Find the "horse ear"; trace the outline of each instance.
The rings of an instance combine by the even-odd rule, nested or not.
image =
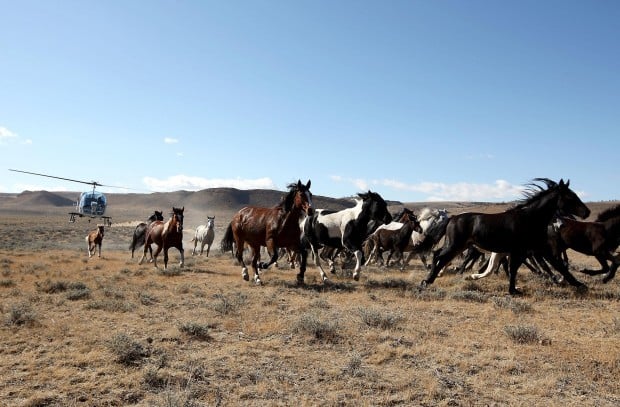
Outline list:
[[[560,186],[564,186],[564,182],[563,179],[560,179],[560,183],[559,184]]]
[[[309,191],[311,184],[311,180],[308,180],[307,184],[306,185],[306,189],[308,189]]]
[[[566,185],[567,189],[569,187],[570,181],[571,180],[567,180]]]

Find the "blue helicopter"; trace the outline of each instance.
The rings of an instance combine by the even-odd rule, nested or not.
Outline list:
[[[60,177],[44,174],[25,171],[13,169],[9,169],[10,171],[52,178],[85,184],[92,185],[92,191],[82,192],[77,202],[75,202],[75,210],[69,213],[70,217],[69,222],[75,222],[77,217],[101,218],[105,226],[111,226],[111,217],[104,215],[107,207],[107,199],[104,194],[94,190],[98,186],[128,189],[127,188],[101,184],[95,181],[84,181]]]

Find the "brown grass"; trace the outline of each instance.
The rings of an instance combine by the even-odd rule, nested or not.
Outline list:
[[[472,283],[448,272],[426,291],[417,288],[425,272],[417,262],[406,272],[374,268],[364,269],[360,282],[353,282],[344,272],[332,277],[333,285],[321,285],[314,264],[306,272],[306,287],[295,286],[295,271],[286,267],[269,269],[263,276],[264,286],[257,287],[241,279],[240,267],[214,249],[210,258],[190,256],[189,233],[186,237],[186,268],[178,270],[178,253],[172,249],[170,273],[161,273],[132,259],[126,249],[133,227],[112,225],[103,242],[102,258],[88,259],[83,239],[89,224],[58,224],[57,219],[0,216],[0,310],[2,317],[0,328],[0,404],[15,406],[58,406],[347,405],[546,405],[613,406],[620,404],[620,277],[605,285],[596,277],[576,275],[591,288],[585,293],[550,283],[522,268],[517,281],[525,296],[515,298],[507,296],[507,280],[501,275]],[[569,252],[576,267],[594,260]]]

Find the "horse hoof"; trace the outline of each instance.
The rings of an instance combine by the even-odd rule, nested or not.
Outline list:
[[[256,277],[255,276],[254,281],[255,285],[260,286],[262,285],[262,282],[260,278]]]
[[[509,294],[513,296],[521,296],[523,295],[522,291],[516,288],[509,290]]]
[[[296,281],[298,286],[302,286],[305,285],[304,278],[302,277],[297,277]]]
[[[353,278],[355,281],[359,281],[360,277],[359,273],[355,273],[353,274]]]
[[[582,284],[576,287],[576,291],[579,293],[584,293],[588,292],[588,287],[586,285]]]
[[[424,289],[427,288],[428,284],[429,283],[425,280],[422,280],[420,284],[420,288]]]

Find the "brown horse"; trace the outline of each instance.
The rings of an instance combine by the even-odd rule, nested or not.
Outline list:
[[[296,184],[290,184],[288,193],[277,206],[270,208],[252,206],[244,207],[234,215],[221,242],[221,251],[231,251],[234,243],[236,247],[235,257],[242,265],[242,275],[245,281],[249,280],[248,270],[243,259],[243,250],[246,244],[252,252],[251,266],[254,272],[254,280],[255,284],[261,284],[259,269],[265,269],[277,261],[279,248],[285,248],[293,252],[299,252],[301,232],[300,223],[307,215],[312,214],[312,195],[310,191],[310,180],[304,186],[299,179]],[[268,263],[259,263],[260,251],[260,246],[265,246],[271,258]]]
[[[101,257],[101,251],[102,241],[104,237],[104,225],[98,225],[96,229],[92,231],[86,236],[86,240],[88,247],[88,254],[90,259],[94,253],[96,248],[98,248],[98,257]]]
[[[610,208],[599,214],[595,222],[578,221],[565,217],[560,217],[552,224],[555,232],[555,244],[559,245],[561,251],[565,252],[567,248],[595,257],[602,267],[598,270],[584,269],[579,271],[589,275],[607,274],[603,279],[604,284],[609,282],[615,275],[617,269],[620,264],[620,260],[615,257],[614,253],[620,243],[620,205]]]
[[[157,245],[157,249],[153,255],[153,262],[155,267],[157,267],[157,257],[162,250],[164,251],[164,269],[167,269],[168,257],[168,251],[170,247],[174,247],[178,249],[181,256],[180,267],[184,266],[183,230],[184,208],[177,208],[173,207],[170,219],[165,222],[161,221],[154,221],[148,227],[146,233],[143,255],[139,262],[140,265],[144,260],[150,247],[153,243]]]
[[[397,261],[401,261],[400,271],[404,270],[405,264],[403,261],[403,253],[410,243],[414,231],[421,234],[423,232],[417,217],[412,213],[407,215],[405,219],[401,221],[402,225],[399,229],[395,229],[379,228],[366,240],[371,239],[372,244],[377,250],[378,258],[382,259],[383,250],[390,250],[385,264],[389,268],[392,255]]]

